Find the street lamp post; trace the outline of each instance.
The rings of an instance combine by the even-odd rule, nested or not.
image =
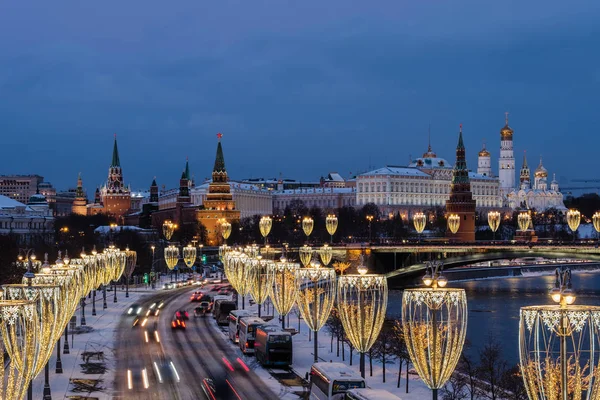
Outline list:
[[[307,238],[307,243],[308,241],[310,236],[313,230],[314,226],[314,222],[313,218],[309,217],[304,217],[302,221],[302,228]]]
[[[447,223],[448,227],[452,233],[453,235],[457,233],[460,226],[460,216],[457,214],[450,214],[447,219]]]
[[[322,268],[318,261],[313,261],[310,267],[301,268],[296,271],[296,284],[298,292],[297,297],[297,304],[301,314],[309,328],[314,332],[314,362],[318,362],[318,332],[326,322],[330,314],[335,299],[336,289],[336,274],[334,268]]]
[[[495,234],[499,227],[501,218],[500,212],[496,211],[491,211],[489,212],[488,213],[488,224],[493,233],[493,241],[495,241]]]
[[[296,302],[298,290],[295,281],[296,272],[300,267],[298,263],[289,262],[283,254],[280,261],[275,263],[273,274],[273,283],[271,297],[274,306],[281,318],[282,329],[285,329],[285,317],[291,310]]]
[[[426,215],[422,212],[418,212],[413,215],[413,224],[418,234],[419,239],[419,243],[421,239],[421,235],[424,230],[426,226]]]
[[[334,242],[333,241],[333,236],[335,233],[338,227],[338,219],[335,215],[331,214],[326,216],[326,227],[327,231],[330,235],[330,243]]]
[[[593,225],[595,230],[597,234],[597,241],[599,240],[600,236],[600,212],[595,212],[592,217]],[[598,246],[598,245],[599,244],[595,245]]]
[[[151,245],[152,255],[151,275],[151,288],[154,289],[156,288],[155,277],[155,245]]]
[[[376,341],[384,321],[387,307],[388,295],[387,279],[385,275],[367,274],[367,269],[362,262],[361,255],[361,265],[358,269],[359,275],[346,275],[338,277],[337,292],[337,301],[341,321],[346,335],[356,350],[360,352],[360,368],[361,376],[365,378],[365,355]]]
[[[271,230],[272,226],[272,221],[271,217],[267,216],[262,216],[259,222],[259,226],[260,232],[264,239],[264,243],[266,247],[267,244],[267,238]]]
[[[521,307],[520,312],[519,337],[520,361],[522,374],[529,399],[554,400],[588,399],[597,398],[600,394],[597,371],[600,366],[600,350],[596,347],[600,336],[600,306],[574,306],[576,297],[571,284],[571,272],[569,268],[557,268],[555,272],[555,286],[549,293],[555,305]]]
[[[576,240],[576,232],[580,224],[581,216],[581,215],[579,211],[574,209],[569,209],[566,215],[567,217],[567,223],[573,234],[573,242],[577,241]]]
[[[426,274],[422,279],[427,288],[406,289],[403,294],[402,323],[407,348],[413,364],[419,376],[432,391],[433,399],[437,400],[438,390],[443,387],[453,372],[459,360],[465,340],[467,324],[467,299],[463,289],[452,289],[446,288],[447,280],[442,274],[443,266],[442,262],[428,262],[426,270]]]

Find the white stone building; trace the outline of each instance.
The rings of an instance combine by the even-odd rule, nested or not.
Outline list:
[[[273,198],[273,210],[277,213],[281,213],[295,200],[299,200],[303,202],[306,207],[311,208],[316,207],[327,211],[331,211],[345,206],[352,207],[356,206],[356,190],[352,187],[347,188],[335,187],[328,187],[316,188],[312,187],[308,188],[291,189],[272,192]]]
[[[453,166],[443,158],[438,158],[429,145],[428,151],[423,156],[413,161],[407,166],[388,166],[364,173],[357,176],[356,204],[359,208],[368,203],[376,203],[384,213],[400,212],[407,216],[417,211],[436,206],[445,207],[446,202],[449,198]],[[477,173],[469,172],[473,197],[477,203],[477,208],[481,211],[500,208],[502,204],[498,178]]]
[[[542,212],[550,208],[554,208],[565,213],[567,209],[564,205],[562,193],[559,190],[559,185],[554,176],[549,188],[547,184],[548,173],[540,157],[540,162],[534,173],[534,183],[532,188],[531,186],[530,171],[528,166],[526,157],[524,155],[523,164],[520,173],[520,188],[512,191],[507,195],[508,206],[514,209],[520,208],[523,209],[533,209],[537,211]]]
[[[6,196],[0,195],[0,234],[4,235],[11,234],[16,235],[21,243],[25,245],[32,244],[36,238],[46,241],[48,241],[54,236],[54,217],[44,196],[39,194],[35,194],[31,196],[27,205],[10,198]]]

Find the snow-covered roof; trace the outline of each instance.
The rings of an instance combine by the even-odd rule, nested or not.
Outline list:
[[[111,228],[110,226],[101,226],[97,227],[94,231],[95,233],[106,234],[110,233],[113,229],[117,232],[121,230],[138,231],[147,231],[147,230],[136,226],[132,226],[126,225],[124,226],[119,226],[115,228]]]
[[[26,205],[9,197],[1,195],[0,196],[0,208],[3,209],[13,209],[17,207],[26,207]]]
[[[473,172],[469,171],[469,178],[472,179],[483,180],[496,181],[499,179],[496,177],[491,177],[486,175],[480,174]]]
[[[422,171],[417,168],[411,167],[388,166],[363,173],[358,176],[387,175],[415,176],[430,177],[430,175]]]
[[[308,188],[288,189],[280,191],[272,191],[273,195],[294,194],[335,194],[354,193],[356,189],[351,187],[349,188]]]
[[[414,159],[409,165],[409,167],[418,168],[430,169],[439,168],[449,169],[453,168],[452,164],[446,160],[442,158],[438,157],[425,157],[421,158]]]
[[[390,392],[386,390],[382,389],[360,388],[352,389],[347,392],[350,393],[356,398],[362,400],[369,400],[373,399],[384,400],[401,400],[401,398]]]
[[[337,362],[330,363],[326,362],[318,362],[313,364],[313,368],[314,368],[322,374],[332,378],[332,379],[336,379],[340,377],[348,379],[352,379],[363,380],[359,373],[351,369],[350,367],[343,363]]]
[[[345,181],[343,177],[338,173],[337,172],[333,172],[328,174],[328,181],[343,182]]]

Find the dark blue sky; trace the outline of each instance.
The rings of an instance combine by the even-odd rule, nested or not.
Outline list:
[[[209,176],[214,159],[217,131],[222,131],[227,168],[233,178],[277,175],[312,181],[332,170],[344,175],[387,164],[404,164],[427,149],[427,124],[431,123],[433,151],[453,162],[459,122],[463,124],[470,169],[476,169],[476,155],[485,139],[496,171],[500,131],[507,110],[514,133],[518,168],[526,148],[530,165],[537,166],[540,153],[548,170],[563,179],[597,177],[600,111],[600,1],[403,1],[349,2],[345,0],[311,1],[111,1],[5,2],[0,7],[0,130],[4,147],[0,157],[0,173],[39,173],[60,189],[74,185],[80,170],[89,193],[105,180],[112,149],[113,133],[117,132],[125,179],[134,189],[147,188],[155,175],[160,186],[175,187],[187,155],[196,180]]]

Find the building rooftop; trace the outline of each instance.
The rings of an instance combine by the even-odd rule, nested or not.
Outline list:
[[[387,175],[417,176],[426,177],[431,176],[417,168],[413,167],[390,166],[386,166],[381,168],[363,173],[357,176]]]
[[[0,195],[0,209],[13,209],[19,207],[26,207],[26,205],[20,202],[10,198],[6,196]]]

